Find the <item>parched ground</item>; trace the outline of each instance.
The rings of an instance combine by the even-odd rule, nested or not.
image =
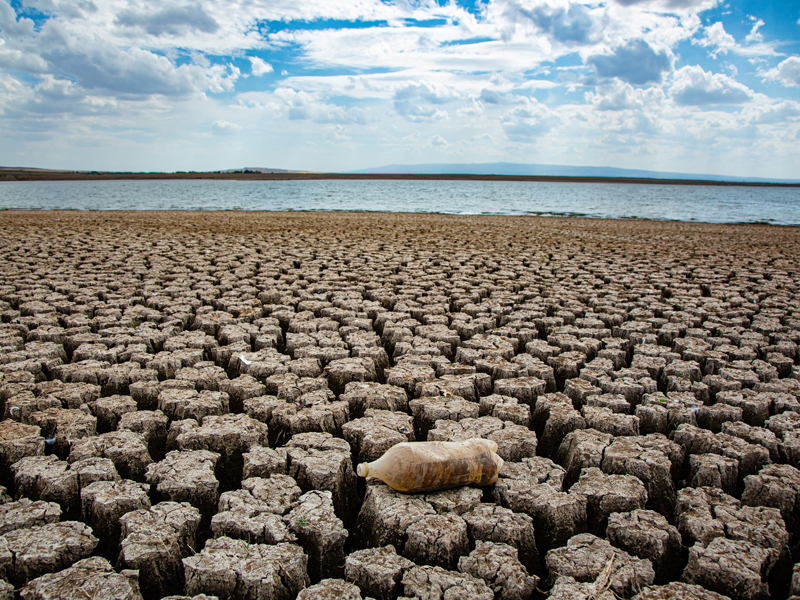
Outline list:
[[[0,598],[203,598],[536,598],[609,600],[613,598],[767,599],[800,595],[800,292],[800,229],[763,226],[505,217],[351,213],[13,212],[0,212],[0,485]],[[471,437],[494,439],[505,464],[496,485],[416,495],[398,494],[377,480],[356,478],[355,464],[376,459],[399,441],[465,440]]]

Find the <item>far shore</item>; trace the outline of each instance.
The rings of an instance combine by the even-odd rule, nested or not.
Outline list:
[[[320,180],[398,180],[421,181],[499,181],[567,183],[601,183],[660,185],[773,187],[800,188],[800,183],[775,183],[769,182],[644,178],[598,177],[538,176],[470,174],[363,174],[306,172],[262,172],[254,171],[232,172],[129,172],[73,171],[2,168],[0,172],[0,183],[7,181],[136,180],[222,180],[245,181]]]

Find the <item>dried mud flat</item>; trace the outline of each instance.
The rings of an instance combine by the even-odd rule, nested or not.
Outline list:
[[[331,213],[0,213],[0,485],[0,598],[388,598],[719,599],[753,600],[800,595],[800,315],[800,229],[600,220]],[[478,436],[495,440],[506,462],[497,485],[418,495],[399,494],[377,481],[356,479],[354,466],[405,440],[459,440]]]

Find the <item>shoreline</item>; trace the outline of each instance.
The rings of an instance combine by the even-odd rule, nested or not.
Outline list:
[[[407,212],[403,211],[332,209],[265,210],[227,209],[165,209],[161,210],[147,209],[86,209],[54,208],[50,209],[8,208],[0,208],[0,214],[52,214],[56,213],[137,215],[173,213],[177,214],[204,215],[227,214],[260,216],[315,215],[347,215],[386,216],[390,215],[444,217],[489,219],[493,218],[528,219],[575,220],[664,224],[682,224],[704,226],[735,227],[768,227],[796,229],[800,230],[800,224],[790,224],[761,221],[718,222],[661,218],[652,218],[636,216],[614,217],[597,216],[575,213],[553,213],[549,212],[518,214],[494,213],[455,213],[428,211]]]
[[[8,181],[90,181],[149,180],[207,180],[254,181],[377,180],[440,181],[520,182],[537,183],[575,183],[686,186],[800,188],[800,183],[793,183],[680,179],[596,177],[496,175],[436,174],[353,174],[302,172],[278,173],[243,172],[235,173],[196,172],[161,173],[157,172],[89,172],[11,169],[0,169],[0,183]]]

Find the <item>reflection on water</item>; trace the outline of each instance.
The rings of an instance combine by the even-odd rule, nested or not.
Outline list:
[[[534,215],[569,215],[605,218],[637,218],[724,223],[770,223],[788,225],[800,225],[800,188],[776,188],[574,183],[447,181],[340,180],[322,181],[261,181],[155,180],[137,181],[0,182],[0,209],[143,210],[312,210],[427,212],[466,214]]]

